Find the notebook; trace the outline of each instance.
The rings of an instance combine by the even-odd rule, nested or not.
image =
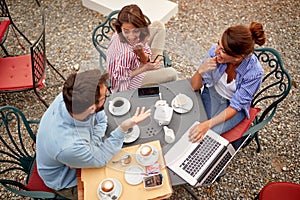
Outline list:
[[[236,149],[225,139],[221,136],[216,133],[212,130],[208,131],[200,143],[193,143],[189,141],[189,132],[191,128],[195,125],[200,123],[196,121],[183,135],[170,149],[165,155],[165,159],[167,167],[191,185],[195,186],[206,185],[213,183],[222,171],[230,161],[242,145],[241,145]]]

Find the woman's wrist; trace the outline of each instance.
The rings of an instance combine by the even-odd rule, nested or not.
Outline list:
[[[197,71],[197,73],[201,76],[203,76],[203,72],[200,70],[200,66]]]

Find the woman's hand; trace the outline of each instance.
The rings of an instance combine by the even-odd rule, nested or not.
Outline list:
[[[147,71],[156,70],[160,68],[160,63],[159,65],[160,61],[157,61],[153,63],[149,62],[148,62],[141,67],[145,70],[143,71]]]
[[[145,55],[144,50],[144,44],[142,43],[138,43],[134,45],[133,46],[133,50],[140,58],[144,53]]]
[[[148,117],[151,115],[151,109],[147,109],[149,110],[145,111],[145,107],[142,107],[141,112],[140,111],[140,107],[137,107],[135,114],[130,118],[124,121],[120,124],[120,128],[122,131],[126,131],[130,128],[131,128],[135,125],[143,121]]]
[[[205,73],[216,69],[217,65],[217,61],[216,57],[212,57],[214,58],[209,58],[199,67],[197,71],[202,75]]]
[[[189,133],[189,140],[194,143],[195,142],[200,142],[202,141],[204,136],[209,129],[210,127],[210,121],[208,120],[206,121],[205,121],[192,127]]]

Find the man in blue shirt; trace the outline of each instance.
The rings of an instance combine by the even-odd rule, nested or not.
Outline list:
[[[144,120],[151,114],[150,109],[145,112],[143,107],[140,112],[138,107],[134,116],[121,123],[120,126],[110,133],[110,137],[103,139],[107,126],[107,117],[103,110],[105,101],[108,94],[107,84],[108,73],[103,74],[98,70],[92,70],[70,75],[64,84],[63,92],[59,94],[44,114],[41,120],[37,134],[36,149],[36,157],[38,173],[48,187],[53,189],[60,195],[70,199],[77,199],[77,187],[76,168],[102,167],[106,165],[115,153],[116,154],[122,147],[125,132],[131,127]]]

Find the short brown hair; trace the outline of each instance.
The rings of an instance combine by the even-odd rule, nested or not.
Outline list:
[[[117,33],[119,33],[119,35],[121,42],[125,42],[126,40],[124,37],[122,33],[122,29],[121,28],[123,23],[129,23],[133,24],[136,28],[140,28],[141,29],[140,40],[142,41],[146,40],[144,39],[150,35],[150,33],[148,27],[149,24],[148,23],[146,20],[144,15],[141,10],[137,5],[133,4],[132,5],[128,5],[122,8],[118,15],[118,17],[114,25],[115,25]]]
[[[108,73],[101,73],[100,70],[90,70],[84,72],[71,74],[65,82],[63,88],[63,97],[67,110],[71,113],[78,114],[83,112],[89,107],[97,102],[100,97],[100,85],[107,85]]]
[[[266,40],[266,36],[264,32],[262,24],[261,24],[257,22],[252,22],[248,27],[241,25],[229,27],[223,34],[222,37],[222,44],[227,54],[233,56],[243,55],[247,55],[253,52],[254,50],[254,45],[256,44],[260,45],[260,46],[264,44]]]

